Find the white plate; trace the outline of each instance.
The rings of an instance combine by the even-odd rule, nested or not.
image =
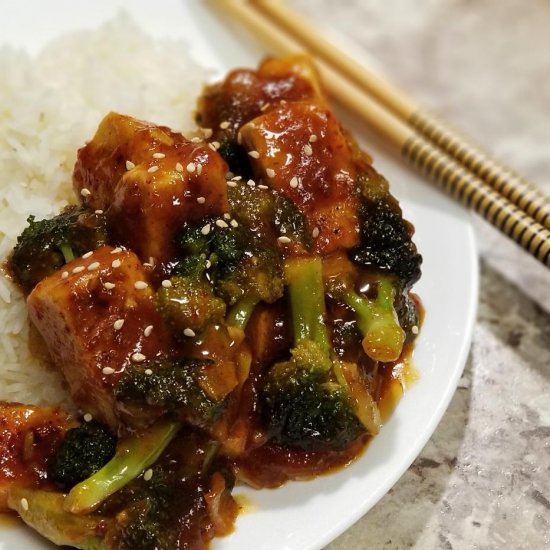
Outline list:
[[[461,374],[468,353],[477,304],[478,276],[477,258],[473,232],[467,213],[413,174],[397,160],[386,155],[370,142],[365,142],[375,158],[375,165],[392,183],[392,189],[401,201],[406,215],[416,226],[416,242],[424,257],[423,276],[416,289],[423,299],[427,314],[414,356],[414,362],[421,375],[420,381],[406,393],[396,411],[362,457],[344,471],[308,482],[294,482],[276,490],[257,491],[240,489],[236,493],[245,493],[254,504],[254,510],[239,516],[234,535],[213,541],[212,550],[300,550],[317,549],[330,542],[366,513],[395,483],[419,453],[434,431],[449,403]],[[243,38],[244,32],[226,29],[201,0],[128,1],[100,0],[85,1],[69,0],[4,0],[0,25],[0,41],[35,51],[48,40],[67,30],[93,27],[115,14],[122,6],[131,13],[140,25],[152,35],[188,39],[193,46],[193,53],[222,72],[237,65],[255,65],[265,51]],[[1,527],[0,532],[0,549],[24,548],[30,550],[49,548],[47,543],[23,527]],[[364,128],[351,128],[361,137],[366,137]]]

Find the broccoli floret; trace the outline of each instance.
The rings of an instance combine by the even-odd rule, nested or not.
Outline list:
[[[311,450],[339,449],[349,444],[365,431],[355,409],[355,402],[347,384],[337,373],[337,364],[331,357],[330,339],[324,322],[325,310],[325,298],[322,275],[322,264],[319,256],[288,259],[285,265],[285,274],[289,294],[294,337],[294,346],[290,360],[274,364],[267,373],[262,391],[265,408],[265,418],[274,441],[279,444]]]
[[[51,474],[54,481],[63,491],[67,491],[81,481],[95,473],[109,461],[115,455],[117,438],[101,425],[95,422],[88,422],[70,430],[66,434],[62,443],[54,457]]]
[[[106,221],[104,215],[94,213],[81,206],[67,206],[62,213],[50,219],[35,221],[35,216],[28,216],[28,226],[18,238],[17,243],[8,260],[8,266],[16,281],[22,287],[25,292],[30,292],[38,282],[55,272],[66,263],[81,255],[102,245],[107,241]]]
[[[148,361],[138,364],[134,364],[127,368],[118,383],[115,394],[118,400],[123,403],[125,408],[138,411],[144,407],[153,407],[162,411],[176,413],[181,419],[203,427],[210,425],[224,408],[224,401],[217,401],[208,396],[201,386],[201,379],[204,375],[204,369],[214,362],[210,360],[188,359],[160,359]]]
[[[351,256],[357,263],[396,275],[400,280],[403,288],[409,288],[420,278],[422,258],[418,253],[415,245],[412,241],[413,228],[411,224],[403,219],[401,209],[397,200],[390,194],[388,182],[373,170],[362,173],[357,180],[361,197],[361,204],[359,210],[361,225],[361,244],[351,252]]]

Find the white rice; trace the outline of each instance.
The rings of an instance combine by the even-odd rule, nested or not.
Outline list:
[[[116,111],[181,130],[192,128],[192,114],[198,94],[207,76],[207,71],[190,60],[186,43],[171,41],[153,41],[126,16],[122,14],[97,30],[67,35],[51,43],[34,58],[8,47],[0,48],[0,72],[2,79],[0,90],[0,262],[5,259],[25,226],[27,217],[33,213],[38,219],[56,214],[68,203],[75,201],[71,186],[71,176],[77,149],[93,136],[99,122],[108,111]],[[0,400],[39,404],[66,402],[67,398],[59,376],[43,367],[28,349],[28,323],[24,299],[18,289],[2,275],[0,279]]]

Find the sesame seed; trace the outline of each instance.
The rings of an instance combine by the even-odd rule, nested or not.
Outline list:
[[[230,122],[228,121],[224,121],[220,123],[219,127],[224,130],[229,128],[230,124]]]
[[[196,167],[194,163],[192,162],[190,162],[186,167],[187,172],[190,173],[194,173],[196,169]]]
[[[309,142],[312,143],[316,142],[318,138],[317,139],[317,135],[313,134],[309,137]]]
[[[196,169],[197,174],[200,175],[201,175],[203,166],[202,164],[197,164]]]
[[[147,358],[142,353],[136,352],[131,355],[131,359],[135,362],[142,362]]]
[[[155,258],[153,257],[149,257],[149,264],[153,267],[155,266],[156,262]]]
[[[143,477],[144,480],[147,481],[151,480],[153,475],[153,470],[150,468],[144,472]]]
[[[270,105],[270,103],[268,102],[262,105],[260,109],[262,112],[268,109]]]
[[[95,210],[95,214],[97,215],[101,215],[105,212],[104,211],[100,209],[96,209],[98,210]]]
[[[207,139],[211,137],[213,133],[213,130],[209,128],[202,128],[200,129],[205,138]]]
[[[212,144],[214,146],[215,150],[219,149],[221,146],[220,142],[216,141],[213,141]]]
[[[148,368],[149,369],[145,369],[144,373],[149,376],[153,374],[153,371],[152,370]]]
[[[251,157],[255,159],[259,159],[260,155],[258,151],[252,150],[254,151],[249,151],[248,154]]]
[[[266,190],[270,188],[269,187],[265,185],[261,184],[257,186],[258,188],[262,190]]]
[[[303,150],[306,155],[306,156],[310,156],[313,154],[313,150],[311,146],[312,145],[306,144],[303,148]]]
[[[217,151],[216,147],[211,143],[209,143],[208,146],[211,150],[216,151]]]
[[[242,180],[242,176],[236,176],[231,179],[236,182],[237,182]]]
[[[250,179],[247,181],[247,185],[250,187],[255,187],[256,184],[255,183],[252,179]]]
[[[110,254],[120,254],[118,253],[122,252],[122,248],[118,247],[114,248],[114,249],[110,251]]]
[[[102,369],[102,373],[106,375],[110,375],[114,373],[116,371],[113,368],[109,367],[105,367]]]
[[[69,274],[69,272],[68,271],[64,271],[61,275],[61,278],[64,279],[68,278]]]
[[[203,235],[207,235],[209,234],[211,230],[211,226],[210,224],[206,224],[201,230],[201,234]]]
[[[274,169],[270,168],[267,168],[266,171],[267,176],[270,178],[274,178],[276,174]]]
[[[86,197],[90,196],[91,194],[90,190],[86,188],[82,188],[80,192],[81,196]]]
[[[237,186],[237,182],[233,181],[228,181],[226,182],[229,187],[235,187]]]
[[[238,144],[242,144],[242,134],[239,132],[237,135],[237,140]]]
[[[417,334],[419,333],[419,327],[415,325],[411,328],[411,332],[416,335]]]
[[[84,259],[86,259],[92,256],[93,252],[94,251],[90,251],[86,253],[81,257]]]
[[[290,181],[290,187],[293,188],[297,188],[299,184],[298,179],[295,175]]]
[[[135,168],[135,164],[129,160],[126,160],[126,168],[127,170],[131,170]]]
[[[231,220],[230,225],[235,228],[238,227],[238,223],[235,219]]]
[[[124,324],[124,319],[118,319],[113,323],[113,327],[115,331],[117,331],[121,329]]]
[[[230,180],[233,179],[234,175],[233,172],[229,171],[227,171],[224,176],[226,180]]]
[[[317,238],[319,235],[320,231],[318,227],[315,227],[312,232],[312,236],[313,238]]]
[[[146,289],[149,285],[144,281],[136,281],[134,284],[134,288],[140,290]]]
[[[291,240],[289,237],[283,236],[279,236],[277,240],[281,243],[283,244],[287,244],[291,242]]]
[[[29,510],[29,506],[28,501],[26,498],[21,498],[20,502],[21,506],[25,512]]]
[[[118,259],[114,260],[111,264],[113,268],[117,268],[121,266],[121,261]]]
[[[105,282],[103,286],[104,286],[104,288],[108,290],[113,290],[111,289],[115,288],[115,284],[110,282]]]
[[[100,265],[100,263],[98,262],[94,262],[90,264],[89,264],[87,268],[88,271],[94,271],[98,269]]]
[[[201,138],[197,137],[193,137],[191,140],[192,143],[199,143],[203,140]]]
[[[172,287],[172,282],[170,280],[166,279],[164,280],[163,280],[161,284],[163,288],[168,288]]]
[[[92,414],[88,413],[84,414],[83,418],[85,422],[91,422],[93,418]]]
[[[158,152],[153,154],[153,158],[158,159],[163,159],[167,156],[163,153]]]
[[[229,213],[224,213],[223,217],[225,218],[223,219],[230,220],[231,218],[231,214]]]
[[[207,260],[205,264],[206,269],[209,269],[211,267],[211,263],[210,260]]]
[[[206,201],[205,197],[204,197],[200,196],[202,197],[197,197],[196,201],[200,204],[204,204]]]
[[[150,167],[147,169],[148,173],[155,173],[159,168],[159,167],[155,165]]]
[[[85,267],[83,266],[77,266],[71,271],[76,274],[76,273],[80,273],[80,272],[84,271]]]
[[[182,164],[179,162],[177,162],[175,167],[178,172],[182,173],[184,169]]]
[[[192,329],[188,328],[187,328],[183,330],[185,336],[190,337],[194,337],[196,335],[194,331]]]
[[[223,228],[227,228],[228,226],[228,224],[223,220],[221,219],[217,219],[215,223],[217,227]]]

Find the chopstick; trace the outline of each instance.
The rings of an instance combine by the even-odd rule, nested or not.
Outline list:
[[[542,225],[550,230],[550,199],[531,183],[522,178],[511,169],[504,166],[451,129],[434,115],[423,109],[407,94],[373,71],[357,62],[344,51],[323,38],[322,34],[303,17],[288,7],[283,0],[251,0],[255,5],[305,45],[310,51],[326,61],[355,83],[428,140],[445,152]]]
[[[546,266],[550,268],[550,232],[527,214],[468,170],[417,133],[414,129],[338,72],[322,59],[316,59],[316,64],[326,88],[332,96],[344,106],[361,117],[363,121],[385,138],[389,144],[418,170],[430,178],[439,186],[465,205],[470,207],[503,233],[513,240]],[[304,47],[246,0],[212,0],[220,8],[225,10],[263,39],[269,40],[276,49],[285,54],[306,53]]]

